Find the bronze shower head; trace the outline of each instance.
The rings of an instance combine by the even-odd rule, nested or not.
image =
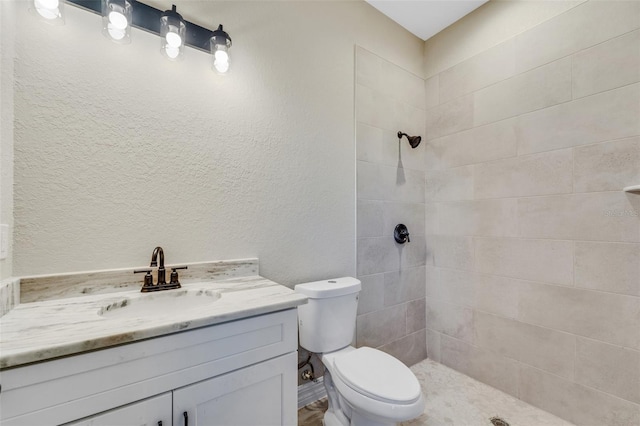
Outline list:
[[[415,148],[420,144],[421,140],[421,136],[410,136],[404,132],[398,131],[397,135],[400,140],[402,136],[406,136],[409,143],[412,148]]]

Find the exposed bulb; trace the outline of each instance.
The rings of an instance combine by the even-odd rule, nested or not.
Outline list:
[[[219,73],[226,73],[229,69],[229,62],[227,61],[220,61],[216,60],[215,62],[214,60],[214,66]]]
[[[175,29],[175,27],[170,27],[170,30],[165,36],[168,47],[177,48],[179,48],[182,44],[182,38],[177,32],[171,31],[171,29]]]
[[[165,54],[171,59],[175,59],[179,56],[180,52],[180,51],[179,47],[175,47],[168,45],[165,48]]]
[[[223,50],[217,50],[215,53],[215,61],[224,62],[228,63],[229,61],[229,56],[227,52]]]
[[[128,21],[125,15],[120,12],[116,11],[111,11],[108,16],[109,23],[113,28],[118,30],[122,30],[126,29],[128,25]]]
[[[40,16],[46,19],[50,20],[58,18],[60,15],[59,4],[59,0],[35,0],[34,3],[36,10]]]
[[[108,33],[112,39],[117,40],[121,40],[126,36],[126,32],[125,29],[118,28],[114,25],[110,23],[107,29]]]

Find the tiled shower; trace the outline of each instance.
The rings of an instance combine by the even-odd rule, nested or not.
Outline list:
[[[428,357],[577,424],[636,425],[640,418],[640,196],[621,190],[640,181],[640,3],[631,1],[606,2],[588,1],[495,45],[487,46],[467,60],[450,65],[457,46],[451,45],[446,55],[426,41],[425,59],[432,71],[419,91],[415,76],[361,47],[356,50],[356,112],[358,227],[358,273],[363,283],[357,343],[382,348],[410,364],[423,357],[421,341],[425,339]],[[405,223],[412,234],[411,243],[399,247],[390,237],[396,223]],[[424,135],[423,142],[415,151],[395,137],[397,130]],[[477,28],[462,20],[450,30],[472,39]],[[473,22],[491,25],[490,15]]]

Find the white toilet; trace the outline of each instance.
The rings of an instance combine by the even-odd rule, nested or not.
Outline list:
[[[345,277],[296,285],[294,290],[309,297],[308,304],[298,307],[300,345],[308,351],[320,354],[325,367],[324,381],[329,403],[324,419],[324,426],[366,426],[393,425],[419,416],[424,411],[424,402],[419,382],[409,368],[395,358],[377,349],[362,347],[357,349],[350,345],[355,332],[358,299],[361,283],[356,278]]]

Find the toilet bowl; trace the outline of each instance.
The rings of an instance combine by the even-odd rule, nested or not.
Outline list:
[[[393,425],[419,416],[424,411],[424,401],[419,382],[409,368],[392,356],[376,349],[365,347],[356,348],[350,345],[354,332],[360,281],[354,278],[347,277],[297,285],[294,290],[309,296],[309,303],[298,308],[300,343],[303,348],[320,355],[325,368],[324,382],[329,402],[323,421],[326,426],[374,426]]]

